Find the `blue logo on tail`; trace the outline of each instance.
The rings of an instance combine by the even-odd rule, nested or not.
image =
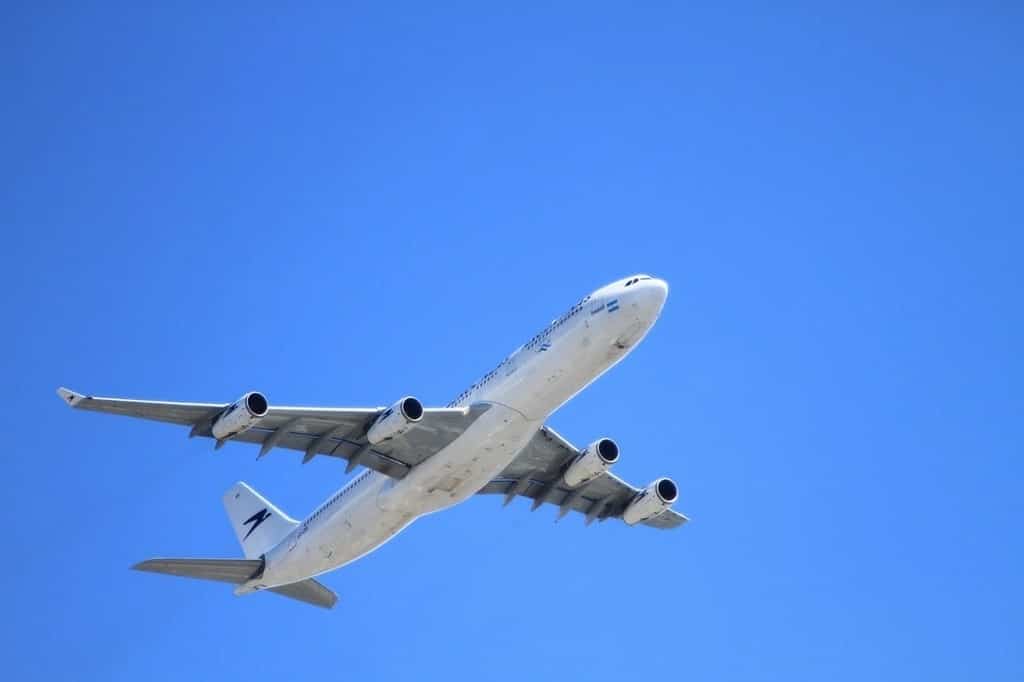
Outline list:
[[[247,525],[251,523],[253,524],[243,539],[243,541],[247,539],[265,520],[271,516],[265,507],[243,522],[243,526]]]

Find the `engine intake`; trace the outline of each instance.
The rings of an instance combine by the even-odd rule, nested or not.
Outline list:
[[[424,412],[422,404],[414,397],[408,396],[401,399],[381,413],[368,430],[366,435],[368,442],[374,445],[403,434],[413,425],[422,419]]]
[[[666,477],[654,481],[637,496],[627,507],[623,514],[623,519],[627,524],[632,525],[642,522],[653,517],[669,508],[678,499],[678,488],[674,481]]]
[[[588,445],[583,452],[569,467],[563,476],[564,482],[570,487],[574,488],[589,481],[603,473],[618,461],[619,449],[616,443],[608,438],[601,438]]]
[[[267,413],[269,409],[268,402],[264,395],[255,391],[246,394],[223,410],[216,418],[211,427],[212,435],[219,440],[224,440],[239,434],[256,425]]]

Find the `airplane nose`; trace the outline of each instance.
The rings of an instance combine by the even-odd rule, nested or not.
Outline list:
[[[637,282],[637,300],[638,306],[643,312],[643,316],[652,321],[660,314],[668,295],[668,285],[664,280],[653,278]]]
[[[669,287],[665,280],[654,278],[648,281],[650,288],[654,290],[656,296],[660,299],[660,303],[664,303],[667,298]]]

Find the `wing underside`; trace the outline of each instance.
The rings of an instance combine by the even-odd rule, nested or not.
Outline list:
[[[607,472],[575,488],[566,485],[562,476],[565,470],[580,453],[578,449],[551,428],[543,427],[534,438],[502,473],[480,490],[480,494],[504,494],[506,505],[519,495],[533,500],[532,509],[536,510],[544,504],[552,504],[559,507],[558,519],[572,511],[585,515],[587,523],[621,517],[626,508],[642,490]],[[668,508],[659,514],[643,521],[643,525],[663,529],[675,528],[687,522],[687,516]]]
[[[350,469],[362,465],[394,478],[402,478],[412,468],[442,449],[462,434],[477,417],[490,407],[486,404],[478,404],[467,408],[426,408],[421,420],[403,434],[388,441],[371,446],[365,439],[367,429],[385,408],[346,408],[271,406],[257,425],[231,437],[230,441],[260,444],[260,458],[277,447],[304,452],[303,462],[307,462],[318,454],[348,460]],[[190,436],[211,437],[211,423],[228,406],[221,403],[194,403],[151,401],[87,396],[61,387],[57,394],[73,408],[164,422],[188,427]]]

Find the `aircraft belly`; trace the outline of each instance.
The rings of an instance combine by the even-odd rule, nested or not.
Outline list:
[[[322,521],[312,528],[299,528],[294,541],[284,543],[269,554],[266,572],[258,582],[262,588],[298,581],[338,568],[359,558],[375,549],[401,531],[415,519],[415,514],[402,511],[382,511],[376,504],[377,491],[381,485],[390,481],[382,476],[328,519]]]
[[[377,498],[381,509],[410,511],[418,515],[432,512],[463,501],[474,494],[505,468],[534,435],[543,422],[528,420],[518,411],[496,402],[464,433],[447,447],[416,467],[403,480],[390,482]]]
[[[550,344],[521,350],[514,356],[500,382],[484,395],[483,399],[512,407],[531,421],[547,419],[553,412],[627,355],[644,331],[638,317],[627,314],[602,324],[589,320],[582,320],[570,328],[551,336]]]

